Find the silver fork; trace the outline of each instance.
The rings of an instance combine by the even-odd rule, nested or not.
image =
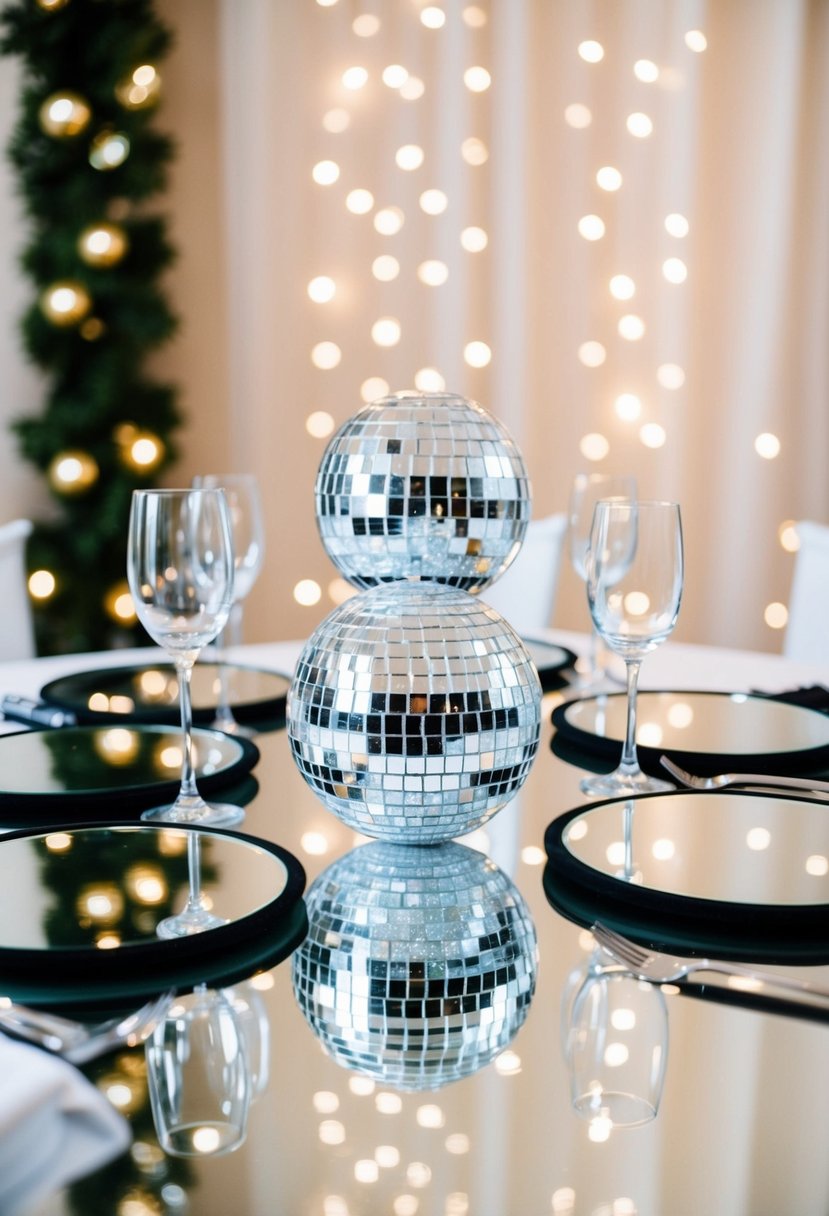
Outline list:
[[[134,1046],[144,1041],[166,1013],[175,994],[171,991],[152,998],[138,1009],[125,1017],[116,1017],[91,1025],[13,1003],[4,1006],[0,1004],[0,1029],[61,1056],[73,1064],[83,1064],[119,1046]]]
[[[661,765],[682,784],[690,788],[702,790],[718,789],[733,785],[742,785],[760,786],[779,789],[784,788],[801,789],[816,792],[829,793],[829,782],[809,777],[801,778],[793,776],[783,775],[737,773],[727,773],[706,777],[696,776],[685,771],[663,754],[660,758]]]
[[[591,930],[596,941],[609,956],[626,966],[635,976],[656,983],[668,983],[684,978],[697,971],[708,971],[740,978],[751,982],[740,986],[747,990],[753,990],[755,985],[771,986],[829,1000],[829,990],[798,979],[723,961],[704,958],[685,958],[646,948],[614,931],[600,922],[595,922]]]

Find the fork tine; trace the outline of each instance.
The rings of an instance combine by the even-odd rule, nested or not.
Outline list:
[[[592,933],[600,945],[610,954],[625,963],[634,966],[642,966],[648,957],[648,951],[635,943],[612,930],[599,921],[592,926]]]

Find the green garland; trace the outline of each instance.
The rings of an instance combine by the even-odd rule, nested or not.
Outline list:
[[[132,489],[157,483],[157,476],[177,457],[170,435],[180,423],[174,387],[150,381],[141,371],[145,355],[172,336],[176,322],[158,285],[173,256],[162,219],[148,212],[147,199],[163,190],[174,145],[153,127],[160,82],[159,62],[170,49],[171,35],[154,14],[152,0],[15,0],[0,13],[0,53],[20,56],[23,68],[19,116],[9,147],[31,233],[20,262],[36,293],[22,320],[21,331],[26,354],[46,375],[45,403],[41,415],[15,419],[13,426],[23,456],[45,477],[56,507],[50,520],[36,523],[28,554],[29,572],[42,572],[31,584],[39,653],[78,652],[147,641],[126,597],[126,535]]]

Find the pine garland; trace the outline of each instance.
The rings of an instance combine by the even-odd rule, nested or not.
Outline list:
[[[25,354],[45,373],[45,401],[41,415],[16,419],[12,425],[22,454],[46,479],[55,507],[51,520],[36,523],[27,554],[30,572],[41,572],[33,583],[36,631],[39,653],[77,652],[146,641],[133,615],[125,581],[126,535],[132,489],[152,485],[177,455],[170,436],[180,422],[174,387],[149,380],[141,369],[146,355],[173,335],[176,324],[158,282],[174,257],[163,219],[148,212],[148,200],[163,190],[174,148],[169,137],[153,129],[160,79],[158,65],[171,47],[171,33],[154,14],[152,0],[15,0],[0,13],[0,53],[20,56],[23,67],[19,117],[8,148],[29,224],[29,238],[20,261],[36,295],[21,321]]]

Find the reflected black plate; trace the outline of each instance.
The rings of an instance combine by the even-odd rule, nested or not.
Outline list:
[[[23,1002],[63,1006],[134,1000],[170,987],[182,990],[202,982],[218,987],[237,982],[282,960],[300,943],[308,926],[302,895],[306,872],[297,858],[276,844],[231,832],[157,825],[124,824],[80,825],[57,832],[14,832],[0,838],[0,966],[4,993]],[[156,936],[158,922],[183,908],[189,888],[192,857],[199,859],[199,886],[224,924],[190,937],[165,940]],[[195,855],[188,847],[188,837],[201,844]]]
[[[640,763],[645,770],[665,776],[658,760],[664,753],[691,772],[707,775],[729,770],[750,772],[819,771],[829,764],[829,716],[815,710],[766,697],[744,694],[668,691],[640,691],[637,709],[637,747]],[[562,739],[587,756],[606,761],[609,767],[619,761],[625,728],[626,694],[613,693],[566,702],[552,712],[552,722]]]
[[[829,962],[829,806],[823,801],[744,791],[702,792],[682,790],[671,793],[608,800],[569,812],[550,823],[543,839],[549,860],[544,888],[552,904],[582,925],[601,920],[624,933],[675,952],[799,964]]]
[[[524,644],[531,656],[538,672],[542,690],[547,691],[554,691],[564,686],[566,682],[561,675],[564,671],[574,666],[577,657],[575,653],[564,647],[538,640],[523,638]]]
[[[62,676],[46,684],[40,694],[44,701],[74,713],[79,723],[96,723],[108,721],[125,721],[174,724],[179,722],[178,690],[176,673],[172,665],[164,662],[93,670]],[[286,698],[291,679],[279,673],[232,664],[222,666],[208,661],[199,661],[192,671],[191,690],[194,721],[205,724],[212,720],[216,710],[221,670],[227,682],[228,700],[234,716],[241,722],[284,722]]]
[[[68,727],[52,730],[25,731],[0,736],[0,820],[8,822],[10,815],[48,814],[50,823],[66,821],[76,822],[104,815],[111,819],[122,818],[125,811],[161,804],[175,797],[180,781],[182,754],[181,730],[155,725],[125,725]],[[200,791],[205,794],[246,777],[259,758],[258,748],[249,740],[202,728],[193,728],[194,767]]]

